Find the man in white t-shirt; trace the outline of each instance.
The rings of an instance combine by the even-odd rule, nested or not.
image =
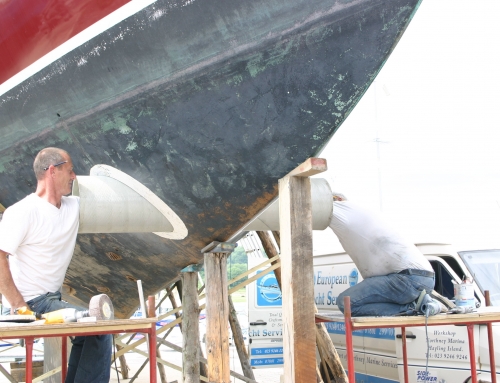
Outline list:
[[[344,297],[349,295],[350,299],[352,316],[387,316],[417,313],[423,301],[427,303],[432,299],[426,293],[430,293],[434,287],[434,272],[430,263],[418,250],[416,246],[402,237],[377,215],[349,201],[341,193],[333,193],[334,202],[333,213],[330,225],[344,249],[352,259],[363,279],[360,283],[350,287],[337,297],[337,304],[340,310],[344,313]]]
[[[0,292],[5,313],[13,313],[15,309],[25,306],[40,314],[70,307],[85,310],[61,300],[60,290],[75,247],[79,223],[79,197],[65,197],[70,193],[75,175],[71,158],[66,151],[56,148],[45,148],[39,152],[34,161],[33,167],[37,180],[37,187],[35,193],[29,195],[22,200],[7,208],[0,223]],[[111,335],[98,336],[76,337],[72,340],[73,345],[68,365],[66,383],[108,383],[110,376],[111,346]]]

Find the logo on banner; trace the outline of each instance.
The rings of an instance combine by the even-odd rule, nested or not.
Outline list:
[[[274,273],[270,273],[258,279],[256,284],[257,294],[257,306],[282,306],[282,295],[275,276]]]
[[[437,383],[438,381],[438,377],[434,375],[429,371],[421,370],[417,370],[417,378],[416,382],[433,382]],[[446,383],[444,379],[440,380],[439,379],[439,383]]]
[[[349,284],[351,287],[357,284],[358,283],[359,273],[357,269],[354,269],[350,272],[349,277]]]

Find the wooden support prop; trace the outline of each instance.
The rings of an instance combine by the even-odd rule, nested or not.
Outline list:
[[[206,287],[206,312],[207,316],[206,347],[208,366],[208,378],[209,382],[220,383],[230,383],[230,377],[229,344],[227,323],[229,315],[227,276],[227,256],[236,248],[236,244],[214,242],[202,250],[204,254]]]
[[[188,266],[181,270],[181,275],[184,273],[192,273],[196,275],[197,282],[194,282],[196,287],[196,298],[198,310],[198,315],[201,310],[199,306],[199,298],[200,300],[199,294],[203,291],[205,287],[199,273],[203,268],[203,264],[193,264]],[[205,362],[200,361],[204,357],[203,352],[201,345],[201,342],[198,338],[198,359],[200,360],[199,364],[199,372],[200,376],[206,377],[208,373],[207,372],[207,367]],[[179,295],[181,299],[181,303],[183,304],[182,297],[184,293],[184,283],[181,279],[180,284],[182,287],[182,291]],[[198,282],[201,281],[202,287],[199,289],[197,289]],[[176,284],[177,288],[179,288],[179,284]],[[184,316],[184,310],[183,313]],[[199,326],[198,329],[199,332]]]
[[[173,309],[176,309],[183,306],[179,306],[173,293],[173,290],[168,290],[167,293]],[[181,318],[181,314],[178,312],[177,312],[174,314],[177,319]],[[182,322],[180,323],[179,324],[179,329],[183,332]],[[179,288],[179,285],[176,283],[175,285],[177,289]],[[178,289],[178,291],[180,297],[181,295],[180,293]]]
[[[158,370],[160,377],[161,383],[167,383],[167,379],[165,367],[162,363],[158,362],[157,363]],[[161,352],[159,348],[159,345],[157,345],[156,350],[157,355],[157,359],[161,359]]]
[[[182,350],[183,356],[182,374],[184,383],[200,383],[199,338],[199,308],[197,288],[198,279],[197,275],[197,271],[186,271],[183,269],[181,275],[183,288],[182,295],[183,299],[182,303],[183,311],[182,318],[183,330],[183,346]]]
[[[130,368],[128,366],[125,357],[125,355],[121,355],[119,358],[120,367],[120,371],[122,376],[122,379],[129,379],[129,372]],[[117,344],[116,345],[116,349],[119,351],[123,348],[121,345]],[[117,336],[117,334],[112,335],[116,338]]]
[[[147,310],[148,310],[147,315],[150,319],[151,318],[156,316],[155,307],[155,297],[153,296],[148,296],[148,303]]]
[[[336,383],[348,383],[348,379],[337,352],[326,329],[324,324],[318,324],[316,330],[316,340],[318,349],[322,360],[331,370],[333,374]],[[326,373],[328,374],[328,369],[326,369]]]
[[[139,375],[148,363],[149,362],[149,358],[147,358],[140,367],[131,379],[129,383],[132,383],[137,379]],[[147,355],[146,352],[145,355]]]
[[[273,258],[279,255],[277,250],[275,246],[272,241],[271,236],[267,232],[263,231],[259,231],[257,234],[263,246],[264,250],[266,254],[269,259]],[[277,268],[274,272],[278,285],[281,291],[282,286],[281,279],[281,268]],[[276,264],[279,260],[271,262],[272,265]]]
[[[321,358],[322,364],[326,363],[331,369],[334,374],[335,379],[340,383],[347,382],[347,377],[344,370],[337,352],[325,327],[317,325],[316,328],[316,344]],[[278,251],[272,242],[271,237],[267,232],[257,232],[268,258],[272,259],[278,255]],[[275,269],[275,274],[279,288],[282,289],[281,276],[281,268]],[[277,234],[279,239],[279,232],[272,232]],[[314,311],[317,312],[316,306]],[[328,379],[326,383],[330,383]]]
[[[322,349],[318,347],[318,350],[320,358],[320,364],[325,376],[324,382],[327,383],[331,383],[330,377],[330,373],[327,366],[325,361],[325,357],[322,354]],[[320,374],[321,376],[321,371]]]
[[[0,202],[0,213],[3,213],[6,209]]]
[[[316,366],[316,382],[319,383],[324,383],[321,377],[320,371],[317,365]]]
[[[326,159],[318,158],[310,158],[304,162],[296,168],[290,172],[287,176],[308,177],[321,173],[327,170],[327,163]],[[282,231],[281,227],[279,231]]]
[[[245,377],[255,380],[254,374],[250,364],[249,358],[244,341],[241,328],[239,323],[234,305],[231,297],[229,294],[229,321],[234,341],[240,361],[243,373]]]
[[[242,279],[258,270],[262,269],[264,266],[268,266],[270,264],[275,265],[279,268],[280,264],[279,256],[275,256],[250,269],[234,278],[229,281],[228,280],[228,285],[230,285],[237,281]],[[269,271],[276,269],[271,267],[271,268],[264,270],[264,272]],[[238,290],[244,286],[240,286],[235,290]],[[264,274],[260,275],[263,276]]]
[[[45,337],[44,340],[44,374],[58,367],[61,367],[63,359],[62,356],[62,337]],[[62,373],[58,372],[48,377],[43,382],[52,383],[57,383],[61,382],[61,374]],[[72,343],[68,341],[67,344],[67,349],[66,362],[68,359],[71,351]]]
[[[279,231],[272,231],[273,236],[277,244],[278,248],[281,248],[280,238],[280,234]]]
[[[165,289],[165,295],[161,299],[156,305],[156,309],[159,309],[161,305],[168,297],[169,291],[170,291],[176,286],[175,283],[176,282],[172,282],[170,286]]]
[[[0,371],[6,378],[9,382],[13,383],[17,383],[18,381],[13,378],[1,364],[0,365]],[[1,208],[1,204],[0,206]]]
[[[149,354],[146,352],[139,349],[133,349],[133,351],[142,356],[146,357],[146,359],[144,363],[137,373],[134,376],[129,383],[136,379],[140,372],[143,368],[149,361]],[[160,363],[164,365],[179,371],[182,371],[182,368],[175,365],[164,360],[160,358],[157,358],[158,363]],[[170,328],[164,335],[163,338],[158,337],[156,338],[157,346],[158,348],[161,344],[165,344],[165,339],[170,333],[173,329],[174,328]],[[126,344],[117,340],[117,344],[120,344],[123,348]],[[179,349],[181,350],[180,346]]]
[[[182,304],[182,289],[183,291],[182,284],[182,278],[175,283],[175,286],[180,300]]]
[[[282,281],[283,304],[284,354],[284,380],[288,383],[298,383],[310,381],[311,377],[316,376],[316,349],[314,309],[313,267],[311,189],[309,176],[326,170],[326,160],[310,158],[279,181],[279,196]]]

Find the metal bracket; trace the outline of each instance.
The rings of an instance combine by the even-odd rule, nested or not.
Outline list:
[[[202,270],[203,270],[204,265],[202,264],[191,264],[181,270],[181,272],[199,272]]]
[[[214,241],[207,246],[201,250],[201,253],[232,253],[234,250],[238,245],[234,243],[220,242]]]

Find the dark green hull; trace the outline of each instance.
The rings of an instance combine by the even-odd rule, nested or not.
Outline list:
[[[303,1],[253,0],[200,0],[187,3],[158,1],[77,48],[3,95],[0,102],[0,203],[7,207],[34,190],[36,182],[30,166],[36,153],[45,146],[63,147],[72,155],[77,174],[86,175],[94,164],[111,165],[139,180],[166,202],[184,222],[190,232],[185,239],[177,241],[163,239],[153,234],[119,234],[79,235],[75,253],[66,278],[67,299],[87,301],[93,295],[105,291],[112,299],[119,317],[128,317],[138,306],[136,279],[142,279],[146,295],[157,292],[178,275],[182,267],[202,261],[201,249],[214,240],[225,241],[277,195],[277,180],[323,147],[353,109],[381,68],[404,31],[418,5],[418,0]]]

